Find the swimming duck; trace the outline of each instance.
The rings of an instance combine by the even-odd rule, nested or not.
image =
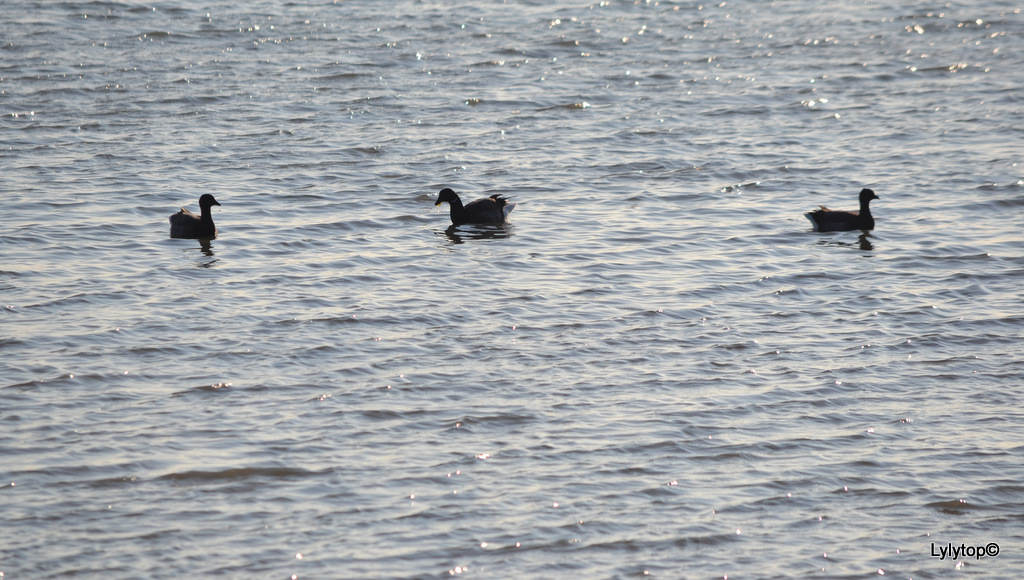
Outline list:
[[[453,225],[472,224],[504,224],[516,204],[511,202],[497,194],[470,202],[464,206],[458,195],[451,188],[444,188],[439,193],[435,206],[448,202],[450,206],[450,215]]]
[[[183,207],[179,212],[169,216],[171,238],[211,238],[216,237],[217,231],[212,218],[211,209],[212,205],[222,205],[210,194],[203,194],[199,199],[201,215],[196,215]]]
[[[875,223],[869,207],[870,200],[881,199],[870,189],[864,188],[859,195],[860,211],[834,211],[822,206],[817,210],[803,214],[813,223],[814,231],[827,232],[833,231],[870,230],[874,229]]]

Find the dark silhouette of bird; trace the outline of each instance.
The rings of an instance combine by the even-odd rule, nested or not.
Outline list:
[[[861,190],[859,197],[860,211],[835,211],[822,206],[817,210],[803,214],[812,222],[815,231],[826,232],[835,231],[868,230],[874,229],[875,223],[869,207],[870,200],[881,199],[871,190],[866,188]]]
[[[218,234],[212,218],[211,209],[213,205],[221,206],[211,194],[203,194],[199,199],[201,215],[197,215],[182,207],[179,212],[169,216],[171,238],[214,238]]]
[[[458,195],[451,188],[444,188],[439,193],[435,206],[448,202],[450,206],[450,216],[453,225],[472,224],[504,224],[516,204],[511,202],[497,194],[484,198],[476,200],[464,205]]]

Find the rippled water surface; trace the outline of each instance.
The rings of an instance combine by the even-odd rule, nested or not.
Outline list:
[[[84,2],[0,2],[0,485],[0,571],[5,578],[621,578],[647,575],[666,578],[1014,578],[1024,566],[1024,354],[1024,122],[1024,12],[1013,2],[598,2]],[[472,199],[502,192],[518,204],[508,225],[454,227],[433,201],[445,185]],[[862,186],[877,191],[874,232],[815,233],[801,214],[820,205],[852,210]],[[216,195],[219,236],[211,241],[169,239],[167,216],[203,193]]]

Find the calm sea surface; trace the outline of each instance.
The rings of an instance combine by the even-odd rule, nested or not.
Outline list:
[[[67,578],[792,578],[1018,578],[1024,561],[1024,16],[1018,2],[996,1],[567,2],[316,1],[302,2],[3,0],[0,17],[0,576],[6,579]],[[519,204],[508,226],[452,228],[435,195],[445,185],[472,199],[500,192]],[[876,190],[874,232],[814,233],[802,213],[822,204],[852,210],[862,186]],[[214,193],[219,236],[211,242],[169,239],[167,216]]]

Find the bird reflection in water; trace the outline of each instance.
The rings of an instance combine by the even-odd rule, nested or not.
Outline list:
[[[211,239],[200,239],[200,249],[203,254],[211,258],[214,254],[212,248]]]
[[[862,231],[856,243],[832,240],[820,240],[817,244],[824,245],[828,245],[844,247],[856,247],[863,251],[868,252],[873,251],[873,245],[869,238],[872,236],[868,231]]]
[[[473,224],[475,225],[450,226],[444,231],[444,235],[454,244],[460,244],[470,240],[501,239],[510,237],[511,233],[510,228],[506,225],[495,225]]]
[[[197,266],[203,268],[208,268],[213,266],[218,260],[218,259],[214,257],[214,252],[212,248],[212,238],[202,238],[197,241],[199,241],[201,253],[208,259],[201,259],[197,261]]]

